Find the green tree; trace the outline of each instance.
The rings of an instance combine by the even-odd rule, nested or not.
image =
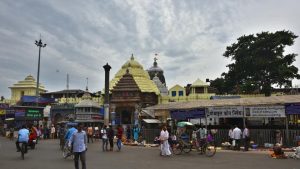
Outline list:
[[[292,65],[297,55],[293,53],[284,55],[284,50],[286,46],[290,46],[294,44],[294,40],[298,37],[293,32],[282,30],[284,31],[278,31],[274,33],[266,32],[258,33],[255,35],[245,35],[237,39],[237,43],[233,43],[232,45],[227,47],[225,53],[222,55],[230,59],[234,62],[226,66],[230,69],[227,73],[223,73],[224,79],[227,83],[237,87],[244,92],[250,93],[256,90],[259,90],[267,96],[271,96],[272,85],[285,86],[291,87],[291,80],[295,78],[299,79],[298,68]]]

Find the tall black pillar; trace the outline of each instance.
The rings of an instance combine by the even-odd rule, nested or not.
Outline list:
[[[108,62],[107,64],[103,66],[103,67],[105,71],[105,91],[104,106],[104,111],[105,109],[104,116],[104,124],[107,125],[109,124],[109,74],[111,67],[112,66],[108,65]]]

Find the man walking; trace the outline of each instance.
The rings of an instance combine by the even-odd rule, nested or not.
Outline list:
[[[108,141],[107,132],[106,127],[107,129],[106,125],[104,125],[100,132],[101,132],[102,140],[103,144],[102,145],[103,152],[106,151],[108,151]]]
[[[244,144],[244,151],[248,151],[249,147],[250,137],[249,129],[245,126],[244,131],[243,129],[243,133],[242,136],[243,134]]]
[[[160,146],[161,150],[161,155],[164,156],[170,156],[171,154],[169,143],[168,144],[169,132],[168,133],[167,128],[165,124],[162,128],[160,135],[161,147]]]
[[[90,126],[87,128],[88,136],[88,144],[90,141],[90,139],[93,144],[93,135],[94,131],[93,133],[93,128],[94,127]]]
[[[56,131],[54,125],[52,123],[51,132],[51,139],[55,139],[55,133]]]
[[[240,150],[240,142],[242,134],[241,130],[239,129],[237,125],[236,125],[233,131],[233,138],[235,142],[235,150]]]
[[[114,131],[111,125],[110,124],[108,131],[107,130],[107,135],[110,146],[110,151],[113,151],[114,142],[113,144],[114,136]]]
[[[123,133],[123,129],[121,125],[118,125],[117,134],[117,143],[118,151],[122,150],[121,149],[122,139]]]
[[[78,126],[78,131],[75,131],[71,137],[69,142],[68,144],[70,148],[73,143],[73,150],[75,158],[74,157],[75,169],[79,169],[79,158],[80,158],[82,166],[82,169],[86,169],[86,160],[87,142],[87,137],[86,132],[82,130],[83,125],[79,123]]]

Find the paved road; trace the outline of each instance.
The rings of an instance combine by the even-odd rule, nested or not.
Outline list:
[[[92,144],[89,144],[89,148],[87,154],[87,168],[90,169],[153,169],[163,168],[168,169],[170,168],[175,169],[193,168],[214,169],[253,169],[251,168],[260,169],[300,169],[300,160],[286,159],[284,160],[272,159],[265,154],[249,152],[245,153],[241,152],[219,152],[212,158],[205,157],[193,152],[189,154],[180,155],[169,157],[159,157],[159,152],[157,148],[131,147],[125,146],[121,152],[105,152],[100,151],[100,143],[98,141]],[[8,140],[0,136],[0,168],[3,169],[74,169],[73,162],[71,159],[63,159],[58,147],[58,140],[42,140],[37,146],[37,150],[29,150],[29,153],[25,156],[25,160],[21,160],[20,153],[16,153],[14,142]]]

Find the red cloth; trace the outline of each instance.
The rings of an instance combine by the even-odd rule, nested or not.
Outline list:
[[[123,130],[120,126],[117,130],[117,137],[118,139],[122,139],[123,131]]]
[[[29,138],[30,141],[38,139],[37,138],[37,133],[35,129],[33,128],[30,133]]]

